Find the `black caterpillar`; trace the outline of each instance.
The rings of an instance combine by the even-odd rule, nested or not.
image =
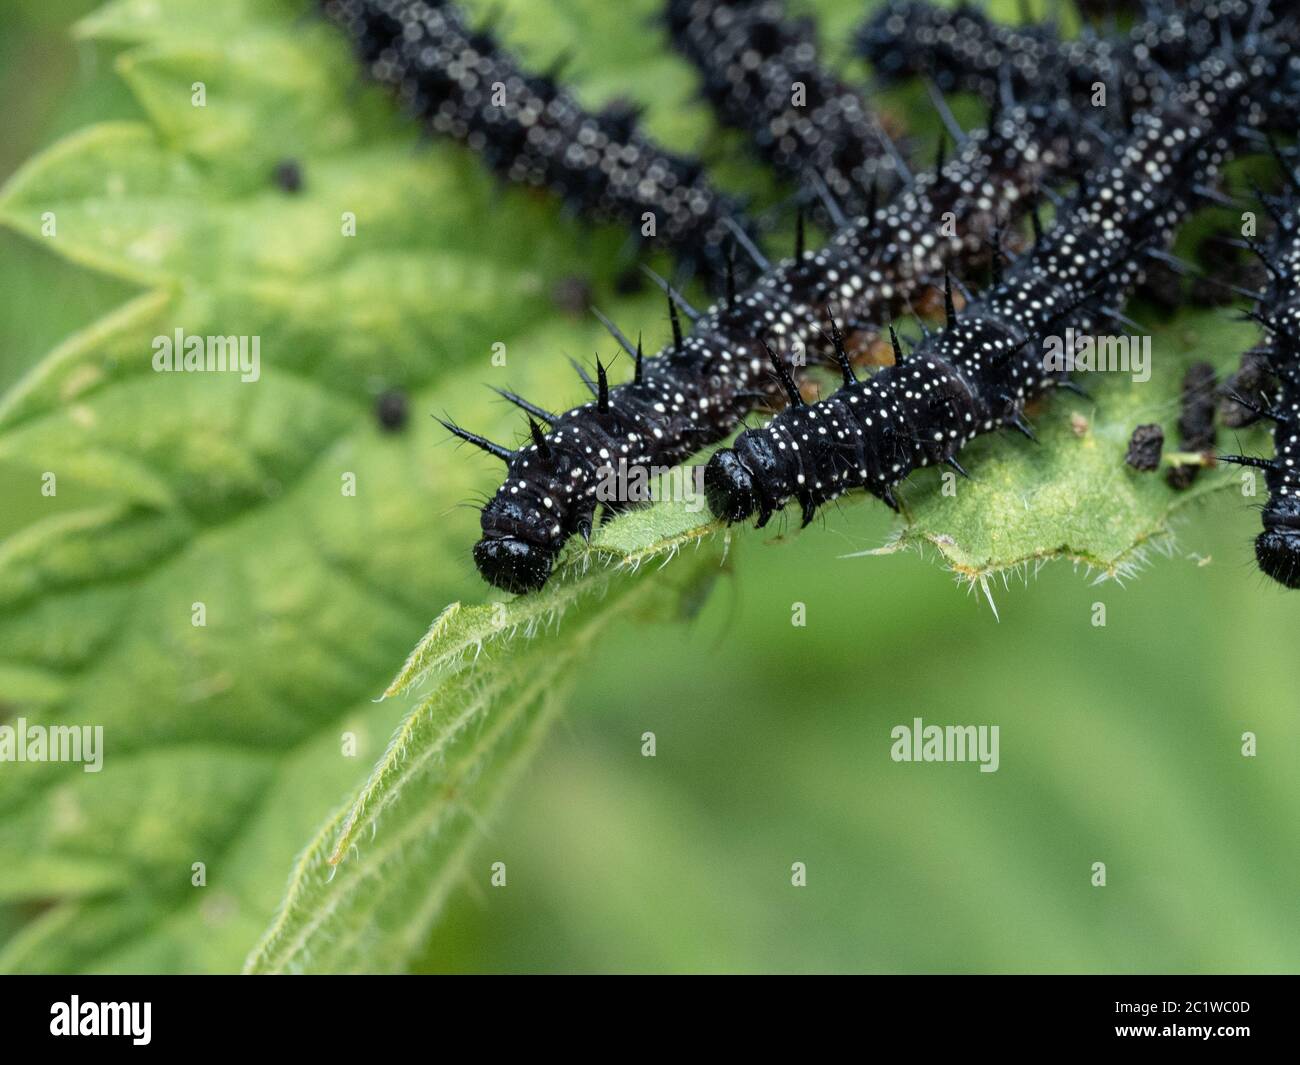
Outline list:
[[[1175,6],[1167,0],[1147,0],[1144,17],[1125,34],[1102,38],[1089,30],[1076,39],[1062,41],[1053,23],[1003,27],[967,4],[951,10],[920,0],[894,0],[858,30],[858,50],[879,64],[887,81],[915,71],[928,74],[941,86],[962,88],[988,95],[997,91],[1001,80],[1008,80],[1026,95],[1064,93],[1080,111],[1081,126],[1109,113],[1109,107],[1097,107],[1096,85],[1103,84],[1112,93],[1118,90],[1118,108],[1127,124],[1133,111],[1153,106],[1175,81],[1176,75],[1232,37],[1280,29],[1273,12],[1274,0],[1187,0]],[[1186,268],[1177,262],[1151,262],[1139,295],[1167,314],[1184,305],[1188,295],[1196,306],[1220,305],[1230,289],[1219,280],[1199,279],[1187,292],[1184,282]],[[1290,68],[1265,98],[1269,126],[1293,129],[1296,88],[1300,83],[1300,59],[1292,59]],[[1200,261],[1221,271],[1223,256],[1213,255]]]
[[[949,296],[947,329],[926,337],[909,357],[896,345],[896,364],[859,383],[843,358],[844,387],[822,402],[804,405],[785,374],[791,405],[763,428],[741,432],[733,447],[717,450],[705,469],[705,490],[713,513],[733,523],[757,514],[760,526],[791,498],[799,500],[805,525],[819,506],[853,488],[865,488],[896,509],[895,487],[915,468],[945,461],[964,474],[955,456],[975,436],[1011,425],[1032,436],[1022,410],[1027,399],[1050,386],[1068,384],[1068,368],[1049,365],[1041,348],[1049,335],[1087,335],[1105,316],[1117,314],[1141,275],[1146,252],[1162,248],[1192,205],[1195,188],[1212,180],[1236,137],[1238,123],[1258,120],[1258,103],[1278,65],[1248,51],[1242,57],[1250,72],[1218,55],[1205,61],[1194,78],[1167,95],[1158,107],[1137,117],[1133,135],[1087,181],[1050,233],[1016,263],[1008,276],[958,314]]]
[[[1077,38],[1063,41],[1052,24],[999,25],[973,6],[939,7],[925,0],[892,0],[858,29],[856,48],[887,81],[918,74],[930,75],[943,90],[967,90],[991,97],[1007,77],[1022,94],[1066,92],[1080,107],[1090,103],[1096,82],[1106,85],[1129,108],[1151,106],[1171,84],[1167,71],[1181,73],[1218,47],[1225,32],[1238,37],[1271,25],[1270,0],[1187,0],[1147,4],[1146,16],[1123,35],[1111,39],[1087,31]]]
[[[845,341],[838,328],[825,335],[832,307],[851,341],[878,332],[881,321],[908,308],[910,300],[942,279],[946,270],[985,253],[987,239],[1009,219],[1027,208],[1039,183],[1076,165],[1083,150],[1066,104],[1005,109],[986,130],[969,134],[943,168],[917,176],[893,202],[844,227],[818,252],[804,250],[801,238],[794,258],[773,267],[762,261],[763,276],[740,297],[730,296],[699,316],[670,290],[674,342],[652,359],[614,332],[636,365],[633,381],[611,389],[604,367],[597,362],[597,383],[588,382],[596,401],[556,416],[508,392],[505,396],[529,413],[531,441],[512,451],[446,422],[448,430],[508,463],[507,478],[481,513],[482,538],[473,551],[478,570],[494,585],[516,593],[537,589],[546,582],[561,548],[572,534],[591,535],[599,488],[623,462],[630,468],[670,467],[726,435],[756,406],[779,404],[780,392],[768,373],[765,339],[807,354],[809,364],[842,358]],[[686,337],[675,327],[678,306],[693,319],[695,328]],[[532,418],[551,425],[548,433]],[[621,507],[605,500],[610,512]]]
[[[1264,198],[1277,227],[1267,249],[1260,249],[1271,279],[1254,312],[1268,334],[1262,350],[1268,366],[1267,389],[1255,397],[1237,394],[1233,399],[1255,416],[1272,421],[1275,452],[1273,459],[1237,455],[1221,456],[1221,460],[1263,469],[1270,496],[1262,511],[1263,530],[1255,540],[1255,553],[1261,571],[1288,588],[1300,588],[1300,172],[1284,160],[1287,188],[1282,199]]]
[[[759,156],[781,174],[806,187],[820,180],[849,215],[864,213],[871,188],[878,183],[887,190],[897,185],[906,169],[859,93],[818,63],[813,21],[786,17],[782,0],[667,0],[666,18],[672,44],[698,68],[705,93],[722,123],[747,132]],[[796,91],[804,96],[796,103]]]
[[[510,182],[553,190],[575,211],[592,220],[621,222],[640,235],[647,211],[655,218],[655,238],[676,253],[684,268],[721,279],[732,234],[727,221],[742,218],[737,204],[710,186],[699,162],[667,151],[639,132],[637,110],[618,104],[594,114],[585,110],[557,84],[555,73],[530,74],[486,32],[469,30],[459,9],[445,0],[322,0],[323,13],[350,36],[359,59],[372,79],[394,91],[401,103],[433,132],[451,137],[480,152],[492,170]]]

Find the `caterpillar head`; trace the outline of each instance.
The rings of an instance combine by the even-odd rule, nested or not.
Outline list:
[[[481,512],[482,537],[472,552],[481,575],[494,586],[519,594],[542,588],[568,535],[585,527],[589,533],[591,506],[585,505],[582,479],[563,475],[572,469],[571,455],[556,453],[536,422],[530,419],[532,442],[513,451],[446,420],[438,419],[450,433],[506,463],[507,478]],[[501,393],[508,398],[523,403],[511,393]]]
[[[714,453],[705,468],[704,483],[706,498],[714,514],[732,523],[742,521],[757,512],[757,526],[764,527],[776,508],[783,504],[794,488],[789,468],[779,456],[769,427],[764,430],[746,430],[737,437],[732,448],[723,448]],[[795,386],[791,380],[787,386],[792,390]]]
[[[1255,550],[1259,566],[1263,572],[1289,589],[1300,589],[1300,498],[1294,495],[1278,496],[1266,508],[1263,516],[1264,530],[1256,537]]]
[[[522,594],[540,589],[549,578],[556,554],[550,547],[511,537],[484,537],[475,545],[473,553],[476,565],[481,575],[490,583],[508,592]]]
[[[509,592],[520,594],[538,590],[546,583],[562,546],[571,533],[569,515],[574,502],[556,477],[534,469],[532,479],[520,478],[516,469],[481,513],[482,535],[473,552],[478,571],[491,584]]]
[[[712,456],[706,466],[704,476],[705,493],[708,504],[714,514],[730,523],[740,522],[752,515],[759,506],[752,474],[732,449],[721,449]]]

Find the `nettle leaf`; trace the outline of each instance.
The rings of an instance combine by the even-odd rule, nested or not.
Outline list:
[[[455,447],[429,415],[446,411],[501,440],[518,438],[517,413],[482,386],[511,386],[558,407],[582,395],[565,357],[611,353],[597,321],[557,311],[550,290],[565,276],[615,277],[623,267],[619,230],[590,231],[565,218],[550,198],[497,188],[474,157],[450,144],[426,148],[379,92],[360,90],[345,42],[294,5],[173,3],[113,3],[78,28],[84,38],[128,47],[116,60],[150,120],[94,125],[30,161],[0,189],[0,223],[70,261],[133,283],[140,294],[113,314],[73,334],[0,398],[0,483],[17,486],[0,523],[0,712],[36,723],[104,727],[104,769],[94,774],[68,764],[10,764],[0,778],[0,899],[28,921],[0,945],[0,969],[226,971],[238,968],[277,910],[294,853],[360,783],[413,697],[375,700],[443,603],[491,598],[468,559],[478,520],[469,502],[492,476],[487,458]],[[154,343],[180,329],[184,335],[258,338],[259,376],[154,372]],[[601,304],[649,338],[668,331],[659,297],[650,292]],[[395,387],[408,395],[410,423],[397,434],[381,430],[374,413],[376,394]],[[289,154],[303,171],[303,189],[290,194],[273,182],[273,170]],[[616,536],[602,532],[587,572],[607,581]],[[576,579],[565,594],[592,590],[584,624],[617,600]],[[550,638],[557,661],[577,653],[565,643],[568,624]],[[656,551],[651,536],[626,557],[632,563]],[[192,106],[193,82],[206,81],[206,106]],[[356,215],[356,236],[343,235],[343,212]],[[41,494],[50,472],[58,491]]]
[[[540,593],[505,603],[468,607],[452,603],[434,623],[387,690],[389,697],[425,688],[352,803],[326,823],[297,861],[280,912],[246,962],[245,972],[262,973],[399,970],[421,949],[447,895],[464,874],[469,852],[510,782],[518,775],[563,704],[574,663],[621,613],[663,604],[719,566],[716,556],[705,554],[691,567],[675,569],[666,600],[664,584],[633,579],[602,567],[572,580],[555,582]],[[504,864],[484,862],[474,882],[509,876]],[[561,625],[565,612],[596,594],[600,601]],[[653,549],[671,553],[671,539]]]

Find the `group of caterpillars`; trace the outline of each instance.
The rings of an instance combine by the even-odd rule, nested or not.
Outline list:
[[[557,71],[530,73],[483,28],[473,29],[455,5],[441,0],[321,0],[324,14],[350,37],[364,70],[430,130],[469,143],[503,179],[548,189],[590,220],[620,221],[636,232],[647,210],[658,220],[656,241],[719,295],[701,312],[663,279],[673,328],[670,344],[651,356],[601,316],[633,364],[633,380],[614,386],[599,359],[588,403],[558,414],[502,390],[528,416],[526,443],[508,449],[447,421],[448,430],[506,463],[506,477],[483,509],[475,562],[491,584],[520,594],[543,587],[571,535],[590,537],[597,513],[622,509],[598,491],[619,469],[671,467],[729,436],[752,411],[774,411],[771,420],[712,453],[703,476],[709,507],[729,523],[756,516],[760,525],[793,499],[807,523],[826,501],[862,488],[896,508],[894,489],[914,468],[943,462],[965,475],[957,453],[974,436],[1010,426],[1031,437],[1024,404],[1053,387],[1074,387],[1065,371],[1047,368],[1041,350],[1048,336],[1087,334],[1123,317],[1124,306],[1193,209],[1223,199],[1216,191],[1224,162],[1276,136],[1294,136],[1300,81],[1292,51],[1300,35],[1284,0],[1147,0],[1123,33],[1113,26],[1064,40],[1053,23],[1002,27],[976,7],[942,8],[917,0],[887,2],[863,23],[855,43],[883,82],[923,76],[955,147],[928,169],[914,171],[862,95],[820,62],[812,19],[791,17],[781,0],[665,0],[664,21],[674,47],[695,67],[719,121],[744,131],[758,156],[798,189],[809,213],[833,235],[820,250],[807,247],[800,208],[794,257],[771,264],[737,201],[713,188],[701,164],[653,142],[625,105],[588,112],[559,84]],[[1265,201],[1277,224],[1269,247],[1256,248],[1271,277],[1254,313],[1268,334],[1252,362],[1254,382],[1231,395],[1240,418],[1268,418],[1275,423],[1276,458],[1219,457],[1264,468],[1271,495],[1256,551],[1263,571],[1290,587],[1300,586],[1300,484],[1293,470],[1300,405],[1300,185],[1289,166],[1284,194]],[[907,351],[890,323],[932,291],[942,292],[946,323]],[[942,98],[951,89],[980,93],[990,105],[985,129],[962,130]],[[805,402],[799,380],[813,365],[838,368],[843,385],[815,403]],[[888,335],[894,363],[859,381],[854,359],[880,335]],[[1035,241],[1013,257],[1003,241],[1029,215]],[[992,281],[976,295],[957,279],[984,270]],[[1045,197],[1057,207],[1045,232],[1036,206]],[[1095,107],[1099,84],[1120,106]]]

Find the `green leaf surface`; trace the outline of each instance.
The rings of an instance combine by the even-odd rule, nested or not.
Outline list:
[[[350,806],[329,820],[296,862],[280,912],[245,964],[246,973],[400,971],[420,951],[430,927],[463,870],[478,833],[498,807],[509,784],[520,774],[564,703],[574,664],[622,612],[677,601],[719,569],[715,552],[707,551],[662,583],[637,580],[633,573],[645,560],[671,557],[680,546],[682,521],[665,508],[640,515],[635,549],[624,551],[616,537],[605,532],[589,550],[601,559],[581,574],[550,582],[541,592],[504,603],[466,607],[458,602],[447,607],[416,646],[384,694],[390,698],[423,689]],[[566,625],[565,614],[584,603],[578,620]]]
[[[538,595],[503,607],[447,608],[389,689],[395,694],[438,676],[399,725],[382,757],[350,806],[327,823],[295,864],[281,911],[247,961],[245,972],[260,973],[400,970],[418,952],[447,895],[463,873],[469,849],[564,704],[573,663],[619,611],[636,600],[625,580],[575,627],[559,626],[559,615],[571,593]],[[491,650],[479,657],[496,633],[502,637],[500,658]],[[514,642],[505,638],[545,628],[544,634]],[[643,597],[648,583],[640,582],[635,590]],[[604,586],[608,578],[588,578]],[[473,650],[473,665],[464,661]]]

